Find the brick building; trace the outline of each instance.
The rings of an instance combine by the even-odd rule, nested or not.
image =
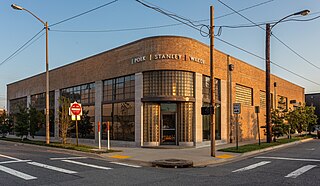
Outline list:
[[[156,36],[142,39],[52,70],[50,72],[50,107],[52,111],[51,132],[57,138],[59,133],[58,116],[59,103],[58,98],[62,95],[68,97],[73,101],[80,102],[90,114],[93,130],[85,137],[97,140],[97,124],[100,120],[104,126],[107,121],[111,122],[110,129],[112,143],[134,144],[138,146],[155,146],[164,145],[197,146],[210,144],[210,133],[209,116],[201,116],[201,107],[209,104],[210,81],[209,76],[210,72],[209,51],[208,46],[193,39],[175,36]],[[240,126],[239,134],[241,140],[257,138],[256,114],[254,112],[254,106],[260,106],[260,125],[265,125],[265,71],[255,67],[215,49],[214,68],[216,99],[215,115],[216,139],[222,143],[228,142],[235,137],[234,124],[231,118],[232,103],[241,103]],[[40,110],[45,108],[45,72],[32,77],[12,83],[7,86],[8,111],[12,113],[17,112],[17,105],[34,106]],[[296,85],[278,77],[271,75],[271,84],[276,83],[277,87],[271,86],[271,93],[272,107],[291,108],[290,101],[304,102],[304,88]],[[231,64],[235,67],[232,72],[229,68]],[[101,138],[106,139],[105,130]]]

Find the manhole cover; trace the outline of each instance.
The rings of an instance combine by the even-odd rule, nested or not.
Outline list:
[[[191,167],[193,166],[193,162],[188,160],[174,159],[166,159],[162,160],[156,160],[152,162],[152,166],[158,167],[175,168],[184,168]]]

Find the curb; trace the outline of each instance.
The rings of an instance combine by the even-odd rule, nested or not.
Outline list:
[[[289,143],[284,144],[271,147],[270,147],[263,149],[258,150],[244,153],[241,155],[239,156],[250,156],[255,154],[262,153],[268,151],[276,150],[277,149],[291,146],[299,144],[305,142],[313,140],[313,138],[309,138],[305,139]]]

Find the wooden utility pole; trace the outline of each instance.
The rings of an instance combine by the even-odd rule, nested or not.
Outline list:
[[[213,6],[210,6],[210,74],[211,90],[210,107],[211,107],[210,111],[210,115],[211,133],[211,156],[214,157],[215,157],[215,116],[214,112],[215,104],[215,86],[214,71],[214,67],[213,63],[214,59],[214,10]]]
[[[271,143],[272,139],[271,130],[271,112],[270,87],[270,37],[271,31],[270,24],[266,24],[266,133],[267,143]]]

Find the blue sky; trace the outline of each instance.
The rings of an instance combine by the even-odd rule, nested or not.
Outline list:
[[[158,28],[149,28],[174,24],[178,22],[160,13],[145,7],[133,0],[118,0],[117,2],[65,22],[52,26],[49,35],[49,68],[51,69],[68,64],[81,59],[145,37],[160,35],[176,35],[190,37],[209,45],[209,38],[203,36],[196,30],[183,25],[169,26]],[[6,84],[14,82],[38,74],[45,71],[45,35],[40,36],[45,32],[40,33],[33,42],[15,56],[6,61],[6,59],[41,30],[43,26],[40,22],[24,11],[13,10],[10,5],[14,3],[26,8],[51,25],[112,1],[113,0],[15,0],[2,0],[0,4],[0,100],[0,108],[6,107]],[[283,22],[272,29],[272,33],[297,53],[299,57],[273,37],[271,39],[271,61],[272,61],[293,72],[316,83],[311,82],[271,64],[271,72],[276,75],[301,86],[305,88],[307,93],[320,92],[320,80],[320,62],[319,46],[320,18],[310,21],[297,21]],[[239,12],[244,16],[256,23],[263,23],[276,21],[286,16],[304,9],[309,9],[311,14],[304,17],[291,17],[298,19],[308,19],[320,16],[320,0],[309,0],[305,1],[295,0],[221,0],[226,4],[234,9],[239,10],[262,3],[262,5]],[[234,12],[217,0],[145,0],[148,2],[180,16],[194,21],[205,20],[199,23],[209,25],[210,5],[215,7],[215,18]],[[219,38],[264,58],[265,44],[265,31],[258,27],[232,29],[224,27]],[[262,60],[215,39],[215,45],[217,49],[259,68],[265,70],[265,62]],[[249,21],[237,14],[233,14],[215,20],[215,26],[226,26],[253,25]],[[93,31],[109,31],[107,32],[59,32],[62,31]],[[134,28],[148,28],[137,30],[123,31],[123,29],[132,29]],[[315,65],[310,65],[307,61]]]

